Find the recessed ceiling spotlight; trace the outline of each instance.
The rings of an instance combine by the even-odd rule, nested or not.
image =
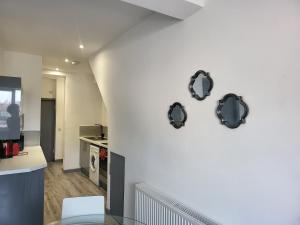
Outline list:
[[[84,49],[84,45],[82,44],[80,44],[79,47],[80,49]]]
[[[59,68],[55,68],[56,71],[59,71]]]
[[[71,64],[73,65],[77,65],[81,62],[77,61],[72,61]]]
[[[69,62],[69,59],[67,58],[66,57],[64,61],[67,63]]]

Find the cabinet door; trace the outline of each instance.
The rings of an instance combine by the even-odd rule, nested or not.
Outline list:
[[[85,157],[84,158],[84,168],[88,170],[89,170],[90,162],[90,144],[88,143],[86,143],[86,145],[84,153]]]
[[[80,164],[81,170],[85,175],[89,176],[89,165],[90,149],[90,144],[85,141],[80,140]]]
[[[2,176],[0,176],[0,225],[39,225],[43,224],[44,195],[44,169],[26,173],[13,174]]]
[[[84,166],[84,155],[86,143],[85,141],[80,140],[80,168],[83,168]]]

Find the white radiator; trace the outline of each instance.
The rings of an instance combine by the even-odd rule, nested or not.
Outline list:
[[[143,183],[139,184],[136,184],[135,191],[135,217],[137,221],[145,223],[147,225],[221,225],[186,207],[180,203],[168,197],[151,187]]]

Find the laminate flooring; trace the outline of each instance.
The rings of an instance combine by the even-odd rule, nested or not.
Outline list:
[[[45,177],[44,208],[44,224],[46,225],[51,222],[55,221],[60,220],[61,216],[62,204],[63,199],[68,197],[91,196],[98,195],[102,195],[106,197],[106,192],[103,190],[101,190],[84,175],[80,172],[72,172],[64,173],[62,169],[62,162],[50,162],[45,170]]]

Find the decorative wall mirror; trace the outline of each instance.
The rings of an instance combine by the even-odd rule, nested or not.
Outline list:
[[[170,108],[168,112],[168,117],[170,121],[171,124],[177,129],[178,129],[185,125],[185,123],[187,119],[187,114],[184,108],[180,103],[176,102],[174,104],[170,106]]]
[[[217,109],[217,115],[219,118],[222,124],[232,129],[239,127],[241,124],[246,122],[245,119],[247,117],[249,110],[247,104],[243,101],[242,97],[238,96],[234,94],[226,94],[219,102]]]
[[[191,80],[189,84],[189,89],[192,95],[192,97],[196,98],[198,100],[203,100],[208,96],[209,96],[211,91],[213,87],[213,81],[210,76],[209,73],[202,70],[198,70],[191,78]]]

